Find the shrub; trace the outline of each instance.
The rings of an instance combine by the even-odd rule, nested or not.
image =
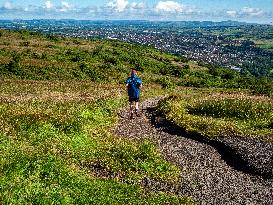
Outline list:
[[[100,54],[103,48],[103,46],[101,45],[99,45],[95,47],[92,52],[92,55],[95,56]]]
[[[117,57],[116,57],[112,55],[105,54],[101,57],[103,57],[104,63],[109,63],[113,65],[117,65],[118,64],[118,60]]]
[[[60,38],[58,36],[52,35],[47,35],[46,38],[53,42],[60,42]]]
[[[49,56],[48,55],[47,53],[42,53],[41,59],[43,59],[47,60]]]
[[[83,60],[83,56],[81,54],[77,53],[75,54],[71,57],[71,61],[74,62],[79,62]]]
[[[25,42],[20,42],[20,46],[27,47],[31,44],[30,43],[29,41],[23,41]]]
[[[81,45],[81,41],[78,39],[73,39],[73,43],[77,45]]]
[[[93,81],[96,81],[100,79],[100,74],[96,71],[94,67],[90,67],[90,65],[84,62],[82,62],[79,67],[80,67],[81,72],[82,72],[86,75]]]
[[[20,63],[21,57],[22,56],[18,55],[15,54],[10,62],[6,65],[6,69],[10,72],[16,75],[21,75],[22,73],[22,69]]]
[[[255,83],[251,85],[251,87],[254,93],[259,94],[263,94],[267,95],[271,97],[273,97],[273,84],[271,79],[266,78],[262,78],[257,80],[256,81]]]
[[[162,87],[162,88],[167,89],[171,89],[175,88],[175,84],[171,79],[169,76],[165,76],[165,77],[159,79],[158,81],[159,83]]]

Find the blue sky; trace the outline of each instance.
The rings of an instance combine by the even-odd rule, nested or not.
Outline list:
[[[123,19],[127,20],[131,19],[146,20],[210,20],[214,21],[231,20],[262,23],[268,23],[273,24],[273,0],[189,0],[35,0],[0,0],[0,19],[22,19],[45,18],[60,19],[64,18],[75,19]]]

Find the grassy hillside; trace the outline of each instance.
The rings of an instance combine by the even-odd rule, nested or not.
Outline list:
[[[1,31],[0,36],[1,41],[0,46],[0,55],[1,75],[6,78],[29,79],[35,80],[56,79],[86,79],[96,81],[123,81],[128,75],[129,69],[132,67],[138,68],[144,72],[142,76],[146,82],[150,82],[156,80],[159,75],[164,75],[169,74],[174,75],[182,69],[171,62],[181,60],[174,56],[147,47],[115,41],[87,40],[67,38],[63,38],[54,36],[46,36],[26,31],[13,32],[5,31]],[[153,72],[153,75],[147,75]]]
[[[101,84],[88,82],[62,81],[27,81],[7,80],[1,83],[0,96],[0,171],[1,175],[0,184],[0,198],[1,204],[141,204],[192,204],[190,199],[165,193],[157,193],[144,191],[140,184],[145,177],[174,183],[179,180],[181,171],[175,166],[163,160],[154,144],[148,141],[142,142],[125,140],[111,134],[108,130],[115,124],[117,117],[117,109],[125,103],[125,87],[114,84]],[[165,91],[156,86],[151,86],[143,90],[143,97],[164,94]]]
[[[1,76],[0,95],[0,122],[1,126],[0,135],[0,204],[7,204],[178,204],[194,204],[189,198],[162,192],[158,193],[147,190],[140,186],[143,179],[148,178],[175,183],[180,180],[181,170],[163,159],[154,144],[148,141],[142,142],[125,140],[111,134],[109,130],[114,126],[117,119],[117,109],[127,104],[126,90],[124,86],[118,84],[124,82],[128,75],[132,66],[140,68],[145,85],[142,91],[142,98],[166,94],[167,90],[162,90],[161,86],[147,84],[151,82],[161,82],[162,74],[169,74],[174,77],[176,69],[181,68],[173,64],[172,61],[181,62],[177,57],[157,51],[150,48],[113,41],[94,41],[46,36],[26,31],[13,32],[9,31],[0,31],[0,72]]]
[[[175,86],[208,87],[220,87],[224,93],[227,89],[250,89],[249,96],[254,92],[272,96],[272,81],[268,79],[256,79],[248,74],[222,68],[216,68],[196,62],[188,61],[182,57],[171,55],[148,47],[116,41],[88,40],[47,36],[27,31],[10,31],[0,30],[0,73],[1,77],[0,98],[0,204],[189,204],[194,204],[189,198],[162,192],[158,193],[142,189],[141,182],[146,178],[175,183],[180,180],[181,170],[163,159],[155,145],[148,141],[143,142],[126,140],[112,135],[109,130],[114,126],[117,120],[117,110],[127,104],[126,90],[123,83],[128,76],[131,67],[137,68],[144,83],[142,99],[154,96],[172,94],[179,97],[169,103],[170,98],[163,106],[176,122],[180,125],[185,103],[184,97],[190,95],[186,109],[190,109],[188,115],[199,115],[198,121],[205,115],[217,115],[228,112],[221,102],[216,101],[211,104],[206,101],[195,102],[193,98],[203,99],[207,92],[196,93],[186,92],[186,96],[179,91]],[[264,114],[255,116],[255,111],[248,113],[255,119],[250,122],[258,125],[256,130],[271,133],[272,124],[271,104],[264,106],[258,103],[252,109],[261,109]],[[237,114],[230,116],[226,117],[232,122],[238,118]],[[198,118],[188,117],[191,125]],[[247,131],[249,124],[240,121]],[[242,103],[242,111],[250,105]],[[237,107],[237,102],[231,102],[231,107]],[[208,113],[203,113],[202,107],[206,107]],[[220,109],[211,110],[214,104]],[[258,122],[266,117],[262,124]],[[195,132],[202,128],[196,127]],[[208,129],[206,134],[212,132]]]
[[[174,94],[160,102],[157,109],[166,116],[168,120],[169,120],[183,128],[188,133],[195,134],[197,133],[207,139],[213,139],[221,137],[239,137],[254,138],[266,141],[273,141],[273,99],[265,96],[252,95],[248,92],[244,91],[228,90],[207,89],[205,90],[189,90]]]
[[[7,79],[49,80],[90,80],[96,82],[112,82],[123,83],[132,67],[141,71],[140,75],[145,83],[158,83],[167,88],[176,86],[205,87],[235,88],[250,89],[259,94],[273,95],[273,81],[269,78],[256,78],[244,69],[240,72],[234,70],[207,65],[203,63],[189,61],[183,57],[175,56],[170,54],[164,53],[150,47],[110,40],[87,40],[71,38],[66,38],[41,34],[22,30],[17,32],[0,30],[0,74],[2,78]]]

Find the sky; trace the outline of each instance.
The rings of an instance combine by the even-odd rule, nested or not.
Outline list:
[[[203,21],[221,21],[230,20],[247,22],[273,24],[273,0],[0,0],[0,19],[71,19],[94,20],[155,20],[159,21],[164,20],[173,20],[190,21],[194,20]]]

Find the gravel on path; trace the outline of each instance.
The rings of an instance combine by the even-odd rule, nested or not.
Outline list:
[[[142,109],[141,116],[129,121],[128,107],[119,111],[119,121],[114,131],[118,136],[140,140],[149,139],[156,143],[164,159],[180,167],[181,171],[181,183],[177,184],[169,184],[162,182],[155,181],[151,179],[145,179],[142,184],[146,188],[151,190],[172,192],[178,194],[191,196],[193,200],[200,204],[222,204],[273,205],[273,182],[272,178],[267,179],[263,177],[248,173],[230,165],[223,155],[214,147],[202,141],[191,138],[184,134],[177,132],[175,127],[166,131],[162,123],[162,118],[155,115],[154,109],[161,97],[146,100],[141,105]],[[237,164],[240,162],[235,160]]]

